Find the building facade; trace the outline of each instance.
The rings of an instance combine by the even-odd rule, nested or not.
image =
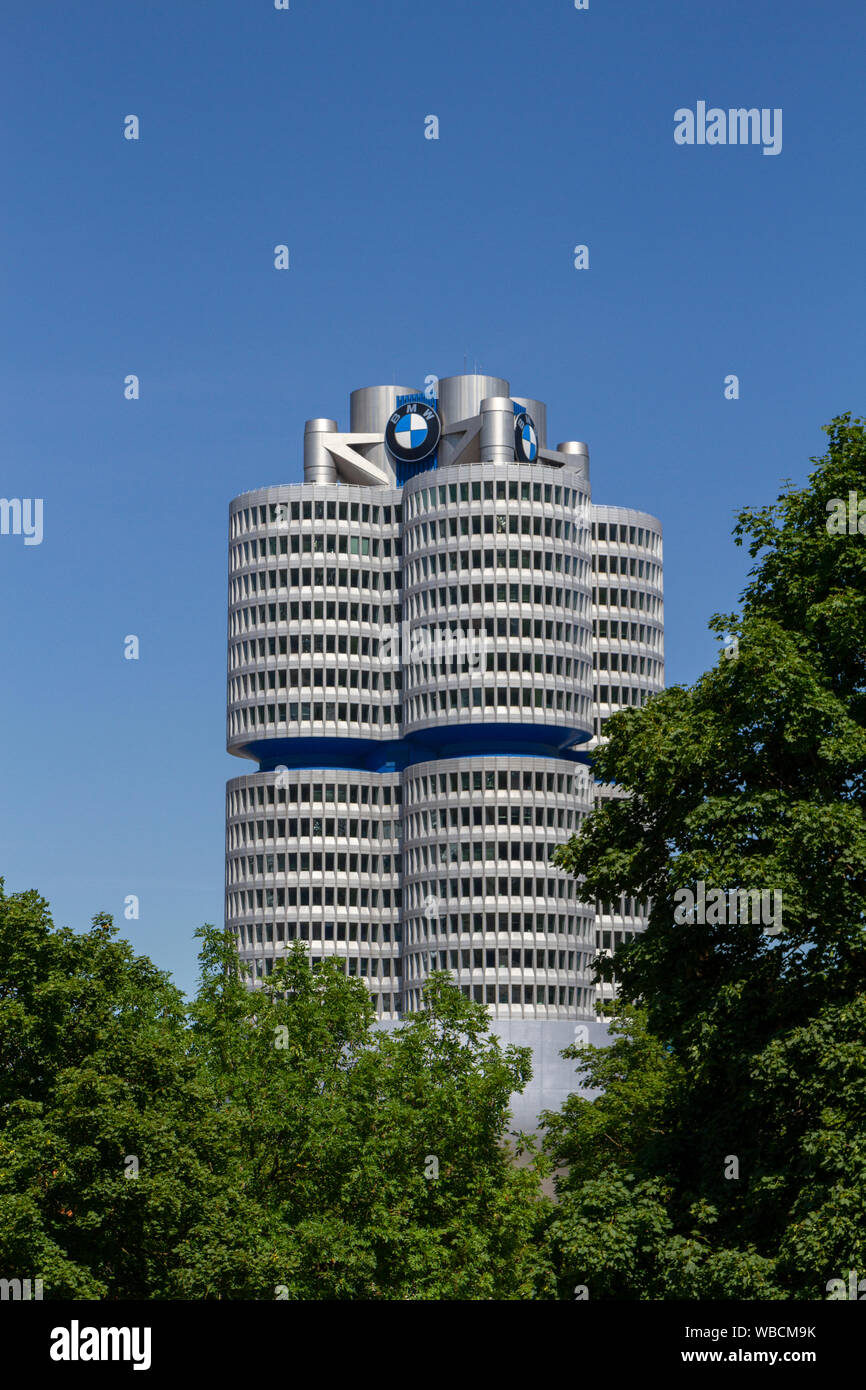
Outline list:
[[[608,718],[619,710],[642,705],[646,699],[664,688],[664,647],[662,526],[657,519],[643,512],[593,503],[591,533],[593,582],[592,587],[592,642],[594,677],[593,732],[587,748],[591,753],[603,739],[603,729]],[[598,953],[612,957],[618,945],[631,939],[646,926],[648,904],[623,895],[614,903],[596,902],[596,948]],[[613,999],[617,986],[615,978],[596,987],[599,1001]],[[622,795],[620,789],[595,783],[594,801]]]
[[[234,499],[230,509],[227,750],[257,765],[227,784],[226,916],[254,982],[266,976],[288,944],[301,939],[315,961],[336,954],[351,974],[365,979],[384,1023],[418,1007],[429,972],[447,968],[467,996],[485,1004],[509,1040],[524,1040],[553,1024],[561,1047],[595,1017],[591,959],[620,933],[641,927],[640,904],[584,904],[573,879],[550,864],[551,851],[575,832],[599,795],[586,764],[612,711],[642,702],[664,684],[661,526],[646,514],[591,504],[588,448],[575,440],[547,447],[544,403],[513,395],[504,379],[473,374],[428,381],[424,393],[390,385],[352,392],[348,433],[326,418],[306,422],[303,483],[260,488]]]

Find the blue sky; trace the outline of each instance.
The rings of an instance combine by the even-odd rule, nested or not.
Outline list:
[[[785,476],[802,481],[834,413],[864,410],[864,238],[862,74],[866,11],[853,0],[832,5],[739,0],[714,8],[686,0],[507,3],[447,0],[437,5],[294,0],[286,13],[267,0],[75,0],[75,4],[18,6],[2,18],[1,496],[45,499],[43,544],[0,535],[3,757],[0,868],[10,891],[36,886],[51,901],[56,921],[84,929],[95,911],[113,911],[125,934],[190,989],[195,979],[195,926],[222,918],[224,781],[246,767],[224,753],[227,503],[240,490],[301,478],[303,420],[323,414],[347,427],[349,390],[391,380],[412,385],[474,367],[509,378],[514,393],[546,400],[550,438],[589,441],[595,500],[646,508],[664,522],[668,683],[693,680],[715,657],[706,618],[735,606],[748,564],[729,536],[736,508],[771,501]],[[783,149],[774,157],[753,146],[676,146],[673,112],[701,101],[721,107],[782,108]],[[123,660],[123,637],[140,636],[141,660]],[[275,244],[290,246],[291,270],[273,269]],[[140,897],[140,920],[123,921],[125,895]],[[574,245],[589,246],[590,270],[573,269]],[[126,374],[140,376],[141,399],[124,400]],[[141,139],[122,138],[126,115],[140,117]],[[424,140],[426,115],[439,116],[440,139]],[[739,376],[740,399],[724,399],[724,378]]]

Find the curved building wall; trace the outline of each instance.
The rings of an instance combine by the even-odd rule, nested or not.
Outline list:
[[[407,1008],[420,1008],[422,984],[432,969],[449,969],[470,998],[493,1007],[498,1018],[571,1018],[590,1015],[593,992],[588,966],[594,952],[594,909],[578,902],[576,880],[549,863],[554,848],[575,833],[582,815],[590,809],[587,785],[572,762],[552,758],[491,756],[436,760],[406,768],[404,790],[404,971]]]
[[[664,639],[662,526],[658,520],[642,511],[592,504],[592,634],[594,677],[593,745],[602,735],[607,718],[619,709],[643,705],[650,695],[664,689]]]
[[[637,510],[592,504],[592,640],[594,675],[593,748],[603,741],[606,720],[620,709],[642,706],[650,696],[664,689],[663,553],[661,524],[656,518]],[[612,957],[617,947],[646,929],[648,904],[624,895],[612,903],[596,902],[596,946],[598,953]],[[619,788],[597,783],[595,790],[595,802],[625,795]],[[597,985],[597,998],[603,1002],[616,997],[617,979]]]
[[[576,469],[543,470],[524,464],[476,464],[419,475],[404,488],[404,612],[409,626],[404,713],[405,731],[447,745],[470,732],[474,745],[482,734],[489,748],[517,743],[553,750],[587,738],[591,728],[590,561],[587,482]]]
[[[396,1017],[402,1008],[401,856],[402,798],[400,775],[343,769],[307,769],[250,774],[232,779],[227,785],[226,888],[226,924],[236,933],[240,955],[254,984],[271,973],[274,963],[296,939],[307,945],[314,966],[326,956],[342,958],[347,974],[366,979],[381,1017]]]
[[[271,764],[305,758],[314,741],[355,739],[365,757],[377,754],[375,745],[401,738],[401,676],[381,661],[382,629],[401,620],[401,490],[312,484],[264,488],[235,498],[230,509],[227,750]]]

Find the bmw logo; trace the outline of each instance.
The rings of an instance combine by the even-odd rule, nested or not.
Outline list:
[[[516,415],[514,424],[515,450],[518,461],[532,463],[537,460],[538,448],[538,442],[536,428],[531,416],[526,411],[522,411]]]
[[[436,450],[441,437],[441,423],[435,408],[422,401],[415,401],[400,406],[389,418],[385,432],[385,444],[391,455],[399,461],[410,463],[425,459]]]

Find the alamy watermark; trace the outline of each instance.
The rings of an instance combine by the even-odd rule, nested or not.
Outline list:
[[[151,1351],[152,1331],[150,1327],[129,1326],[113,1327],[81,1326],[78,1319],[72,1319],[69,1327],[57,1326],[51,1330],[50,1358],[55,1362],[84,1361],[116,1361],[131,1362],[134,1371],[147,1370],[151,1367]]]
[[[829,1279],[825,1285],[828,1295],[828,1301],[848,1300],[853,1301],[866,1301],[866,1278],[858,1278],[858,1271],[851,1269],[848,1273],[847,1288],[845,1281],[840,1278]]]
[[[694,112],[689,108],[678,108],[674,114],[674,141],[679,145],[763,145],[763,155],[778,155],[782,149],[782,108],[732,108],[727,110],[715,107],[708,107],[706,101],[698,100]]]
[[[695,891],[687,887],[675,890],[674,899],[677,904],[674,913],[675,923],[682,925],[688,923],[706,925],[763,924],[767,935],[778,935],[782,930],[782,895],[780,890],[738,889],[707,888],[703,880],[695,884]]]
[[[830,535],[851,534],[866,534],[866,497],[859,499],[856,491],[849,491],[847,500],[838,497],[832,498],[826,503],[826,511],[832,513],[826,520],[826,530]]]
[[[43,1278],[29,1278],[0,1278],[0,1301],[16,1301],[43,1300]]]
[[[381,664],[394,666],[426,663],[442,672],[457,669],[479,669],[488,648],[489,639],[485,629],[469,629],[428,626],[412,627],[407,619],[399,624],[383,627],[379,650]]]
[[[34,499],[0,498],[0,535],[24,535],[24,545],[41,545],[43,538],[43,499]]]

